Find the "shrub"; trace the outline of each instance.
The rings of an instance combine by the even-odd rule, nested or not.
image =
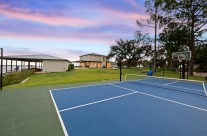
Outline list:
[[[74,64],[69,64],[68,67],[68,71],[70,71],[74,69]]]
[[[21,71],[13,73],[7,74],[3,76],[3,86],[6,86],[15,84],[19,83],[28,77],[34,74],[34,71],[32,70],[24,70],[22,71]]]

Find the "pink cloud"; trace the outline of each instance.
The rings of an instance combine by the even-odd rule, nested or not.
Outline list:
[[[144,14],[141,14],[133,12],[121,12],[116,10],[110,9],[104,8],[106,9],[102,9],[103,11],[104,12],[115,16],[116,17],[122,18],[131,19],[135,21],[139,18],[145,18],[145,19],[149,18],[149,16]]]
[[[111,41],[115,41],[113,40],[118,38],[112,34],[96,33],[87,33],[81,32],[65,33],[63,34],[64,36],[51,35],[47,34],[37,34],[31,33],[33,34],[23,33],[18,33],[4,32],[0,32],[0,37],[5,38],[23,39],[40,40],[46,40],[63,41],[67,41],[72,42],[77,41],[75,42],[80,42],[87,43],[85,42],[101,44],[105,44]]]
[[[2,4],[0,4],[0,14],[2,14],[10,18],[14,18],[24,20],[35,22],[42,23],[50,25],[58,26],[59,25],[63,25],[67,26],[78,27],[89,26],[94,25],[94,22],[90,20],[86,19],[79,18],[73,17],[60,16],[46,15],[42,13],[38,12],[34,12],[28,9],[13,8],[8,5]]]

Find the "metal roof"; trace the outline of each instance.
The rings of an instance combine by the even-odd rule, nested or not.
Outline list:
[[[37,61],[48,60],[55,60],[64,61],[68,61],[69,63],[69,60],[65,59],[52,56],[43,54],[38,54],[40,55],[22,55],[8,56],[3,56],[3,59],[13,60],[26,61],[32,61],[39,60]]]
[[[101,56],[108,57],[105,55],[103,55],[95,53],[92,53],[88,54],[82,55],[79,57],[85,56],[89,56],[87,55],[94,56]]]

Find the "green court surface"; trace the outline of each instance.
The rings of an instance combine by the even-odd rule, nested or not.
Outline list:
[[[0,136],[64,136],[60,123],[53,104],[52,101],[49,91],[51,89],[60,88],[64,88],[76,86],[86,85],[86,84],[74,84],[72,85],[61,85],[53,86],[35,87],[19,89],[5,90],[0,92]],[[88,86],[88,84],[92,84],[105,83],[103,82],[94,82],[92,83],[87,83]]]

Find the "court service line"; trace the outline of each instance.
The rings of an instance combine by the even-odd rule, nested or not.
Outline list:
[[[64,136],[69,136],[68,132],[67,131],[62,118],[59,112],[58,113],[58,109],[56,103],[52,94],[51,90],[49,90],[51,98],[52,98],[53,103],[55,107],[55,109],[59,119],[61,125],[64,133],[66,135]]]
[[[173,84],[179,82],[177,81],[173,82],[172,82],[164,84],[162,85],[168,85]]]
[[[73,107],[64,109],[59,111],[60,112],[68,111],[71,110],[83,107],[96,104],[99,103],[111,100],[119,98],[124,97],[138,93],[135,91],[131,92],[133,93],[129,93],[127,94],[121,95],[114,97],[109,98],[97,101],[85,104]]]
[[[207,109],[202,108],[194,106],[180,102],[165,98],[150,94],[138,91],[131,89],[119,86],[111,84],[111,85],[116,87],[119,88],[127,90],[134,91],[135,92],[136,91],[137,94],[140,94],[148,96],[162,100],[166,101],[180,105],[191,108],[203,111],[207,112]]]

